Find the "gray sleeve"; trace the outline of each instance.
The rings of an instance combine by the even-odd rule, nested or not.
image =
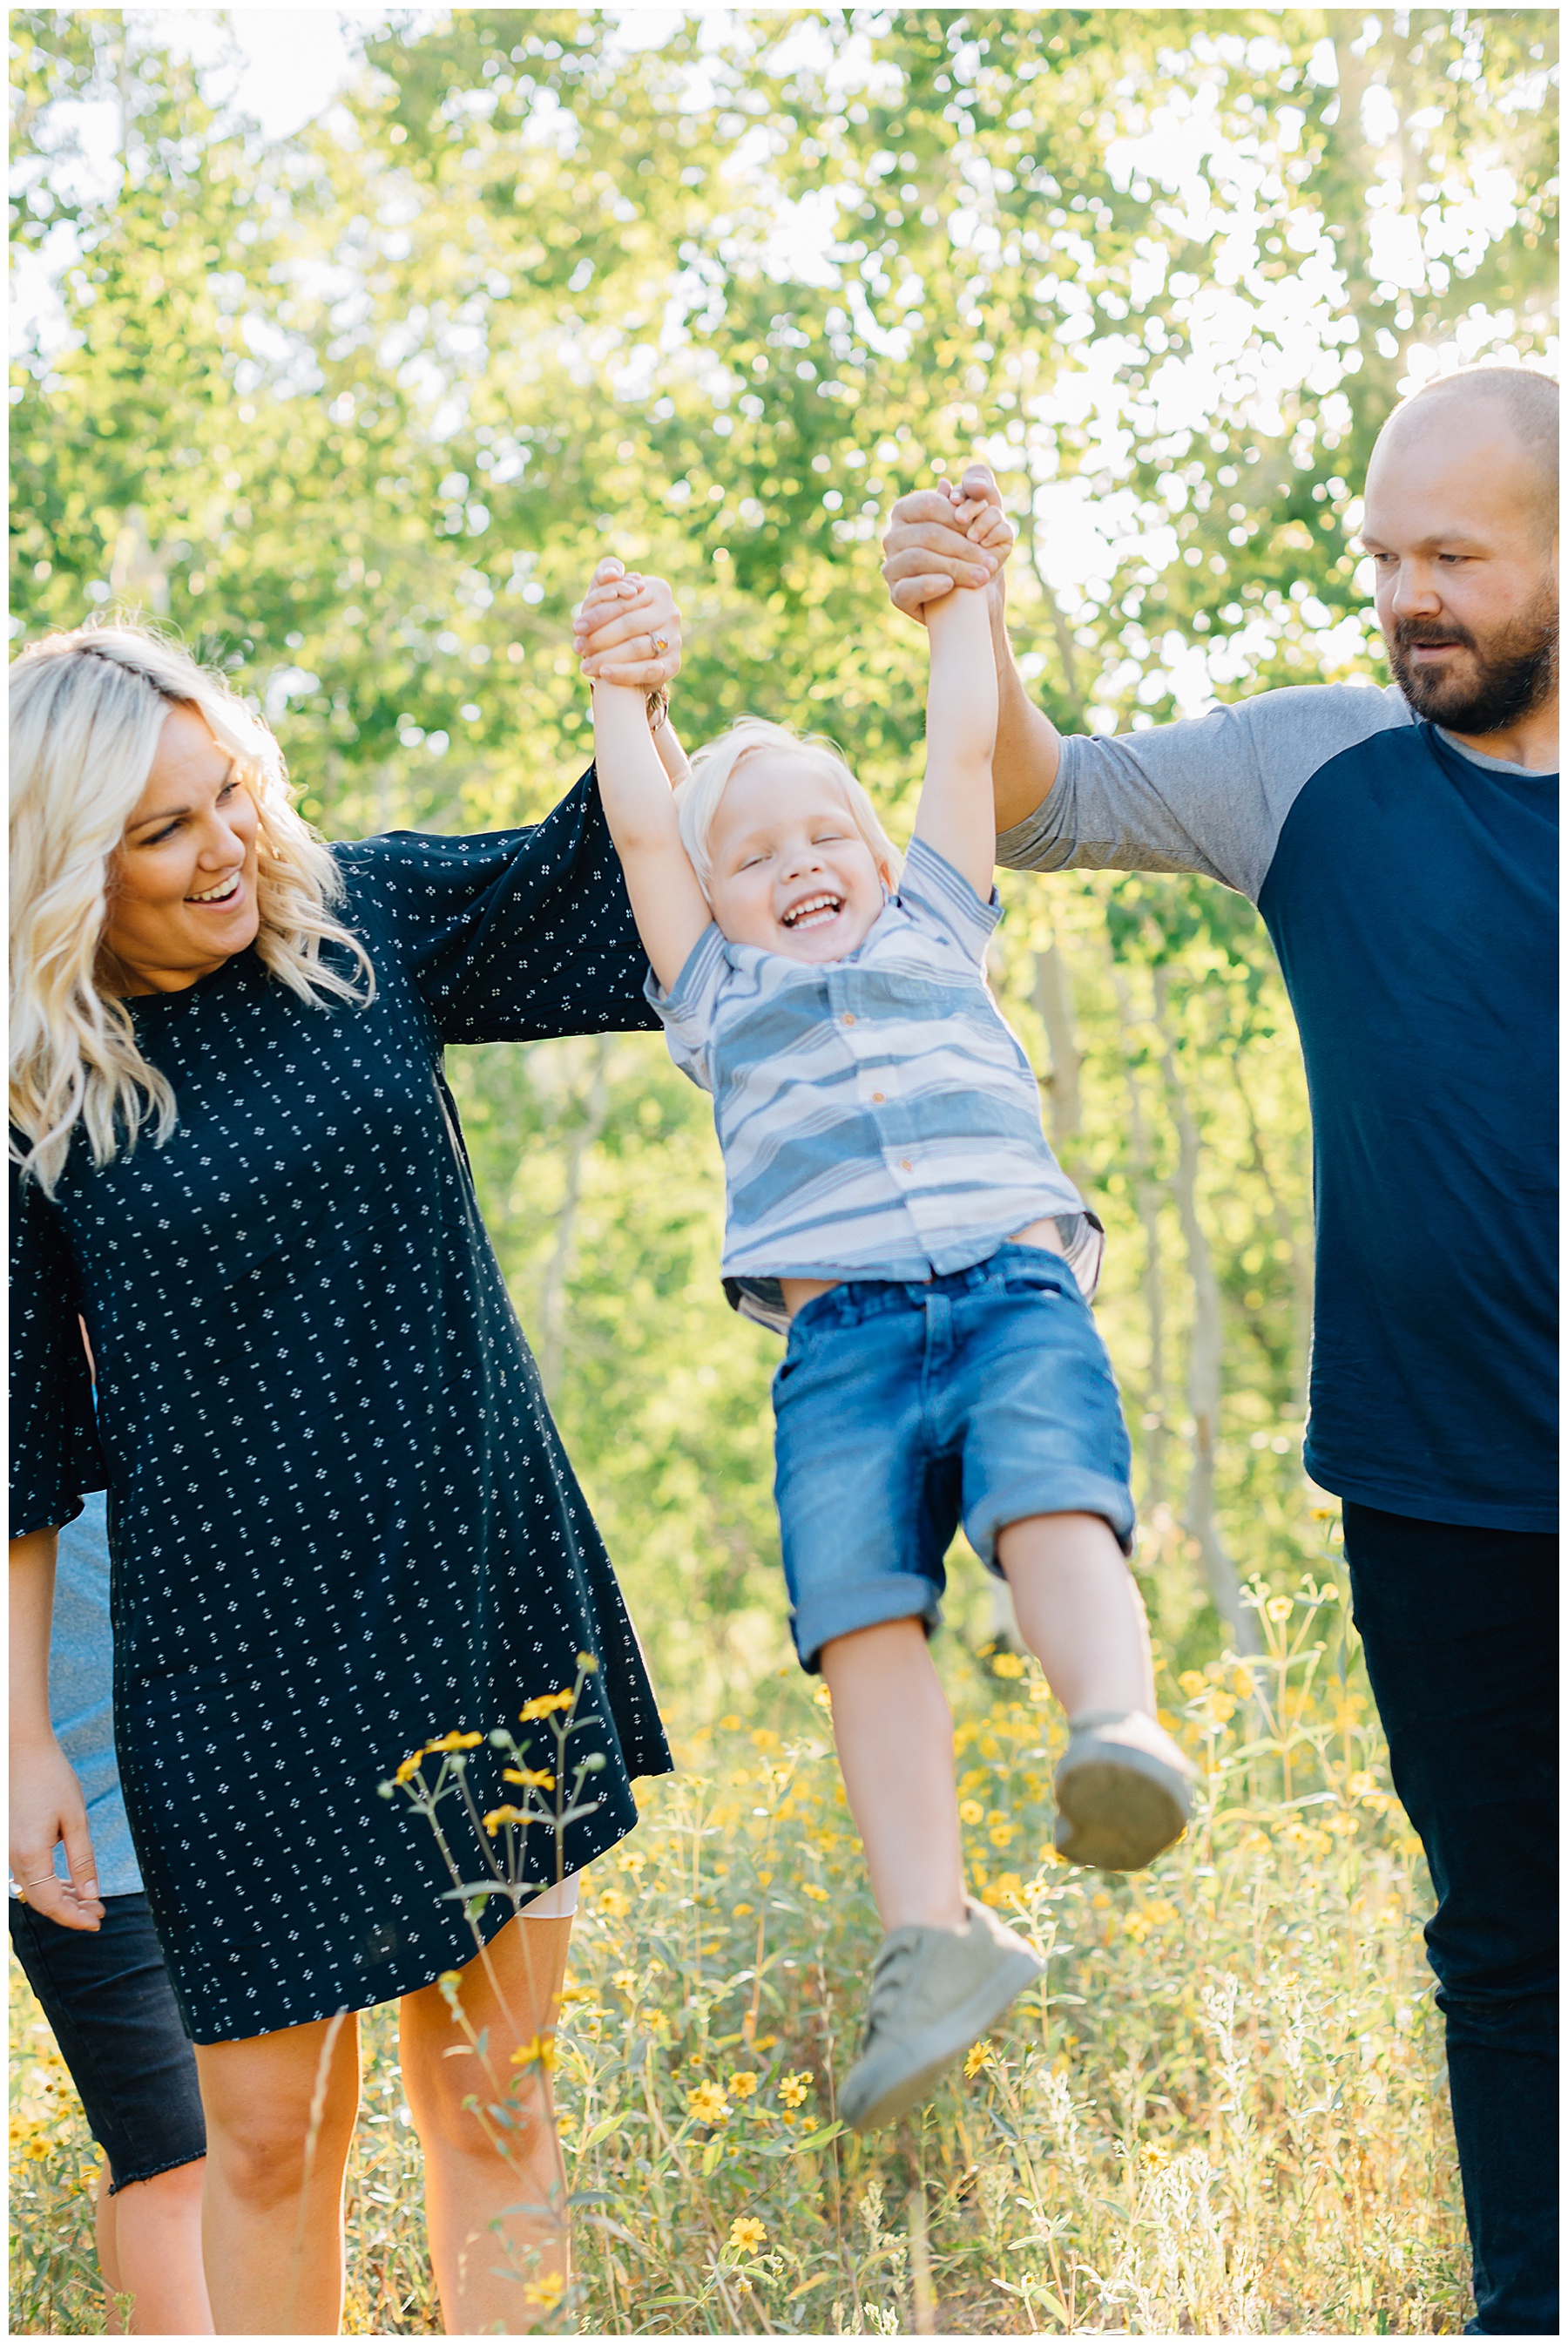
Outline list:
[[[1412,721],[1407,705],[1394,686],[1320,685],[1281,689],[1218,708],[1205,716],[1126,735],[1064,738],[1057,778],[1039,809],[998,839],[998,861],[1006,867],[1048,871],[1073,867],[1197,873],[1220,881],[1257,902],[1286,815],[1306,780],[1328,761],[1379,731]]]

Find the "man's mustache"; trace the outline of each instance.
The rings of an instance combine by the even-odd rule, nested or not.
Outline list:
[[[1395,622],[1394,645],[1401,650],[1429,644],[1455,645],[1473,651],[1476,647],[1473,637],[1467,630],[1453,624],[1413,621]]]

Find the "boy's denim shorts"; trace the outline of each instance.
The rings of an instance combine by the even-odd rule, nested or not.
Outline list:
[[[1135,1517],[1129,1482],[1131,1450],[1111,1361],[1067,1261],[1042,1248],[1006,1243],[979,1265],[921,1283],[849,1281],[808,1302],[796,1315],[774,1383],[777,1498],[795,1642],[804,1668],[815,1673],[821,1647],[834,1638],[900,1617],[940,1622],[945,1555],[960,1520],[974,1551],[997,1575],[996,1538],[1009,1524],[1034,1515],[1072,1511],[1101,1515],[1130,1552]]]

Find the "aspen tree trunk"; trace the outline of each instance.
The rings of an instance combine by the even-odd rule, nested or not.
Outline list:
[[[1035,956],[1033,1002],[1046,1030],[1050,1057],[1050,1073],[1045,1087],[1050,1103],[1050,1139],[1055,1153],[1070,1176],[1081,1116],[1081,1069],[1083,1057],[1076,1040],[1070,969],[1055,942]],[[1021,1651],[1022,1647],[1010,1592],[1003,1579],[991,1579],[990,1641]]]
[[[1035,956],[1034,1004],[1045,1027],[1050,1051],[1050,1072],[1048,1084],[1051,1142],[1057,1157],[1067,1169],[1075,1147],[1081,1119],[1081,1070],[1083,1056],[1076,1045],[1070,974],[1060,948],[1054,943]]]
[[[1199,1543],[1211,1594],[1240,1654],[1261,1650],[1255,1622],[1241,1604],[1238,1575],[1220,1531],[1214,1503],[1215,1468],[1221,1392],[1222,1336],[1219,1284],[1196,1203],[1201,1147],[1169,1035],[1164,975],[1154,971],[1155,1013],[1166,1083],[1179,1141],[1174,1193],[1186,1248],[1193,1294],[1193,1314],[1189,1359],[1188,1399],[1193,1423],[1192,1462],[1185,1510],[1188,1530]]]
[[[1314,1280],[1313,1258],[1310,1242],[1303,1242],[1299,1228],[1275,1187],[1264,1149],[1261,1127],[1236,1058],[1231,1060],[1233,1079],[1246,1116],[1252,1151],[1253,1167],[1262,1183],[1278,1238],[1289,1248],[1292,1278],[1294,1310],[1295,1386],[1303,1420],[1307,1407]]]
[[[609,1108],[608,1076],[612,1044],[608,1036],[596,1039],[588,1078],[580,1096],[584,1110],[568,1145],[563,1200],[557,1218],[555,1241],[547,1268],[541,1298],[538,1364],[547,1398],[554,1403],[566,1353],[566,1299],[586,1162],[603,1131]]]
[[[1134,1199],[1145,1243],[1145,1268],[1142,1285],[1149,1330],[1149,1365],[1145,1389],[1146,1411],[1159,1420],[1145,1431],[1146,1510],[1150,1510],[1165,1498],[1168,1400],[1166,1374],[1163,1270],[1159,1231],[1160,1187],[1154,1177],[1152,1151],[1141,1081],[1134,1062],[1138,1020],[1124,974],[1112,955],[1110,969],[1123,1038],[1123,1070],[1129,1102],[1129,1133]]]

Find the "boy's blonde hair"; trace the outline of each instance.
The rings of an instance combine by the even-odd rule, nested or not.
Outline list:
[[[884,831],[870,800],[834,743],[824,736],[800,733],[790,726],[748,715],[736,721],[728,731],[693,753],[689,776],[679,783],[674,793],[682,843],[704,893],[710,894],[712,862],[709,845],[712,829],[725,789],[747,757],[761,752],[781,753],[812,767],[831,780],[891,892],[897,890],[903,858]]]
[[[200,666],[179,644],[136,622],[87,625],[30,645],[10,668],[11,1118],[13,1159],[52,1194],[79,1125],[96,1165],[107,1161],[150,1120],[159,1144],[175,1130],[176,1105],[169,1080],[143,1056],[125,1003],[99,990],[97,963],[115,866],[126,823],[145,789],[166,719],[176,706],[193,710],[236,760],[239,775],[257,805],[256,891],[260,920],[254,950],[275,978],[303,1001],[365,1001],[374,990],[374,972],[362,944],[333,914],[347,892],[334,858],[294,808],[279,743],[222,676]],[[348,956],[355,977],[322,961],[328,945]]]

